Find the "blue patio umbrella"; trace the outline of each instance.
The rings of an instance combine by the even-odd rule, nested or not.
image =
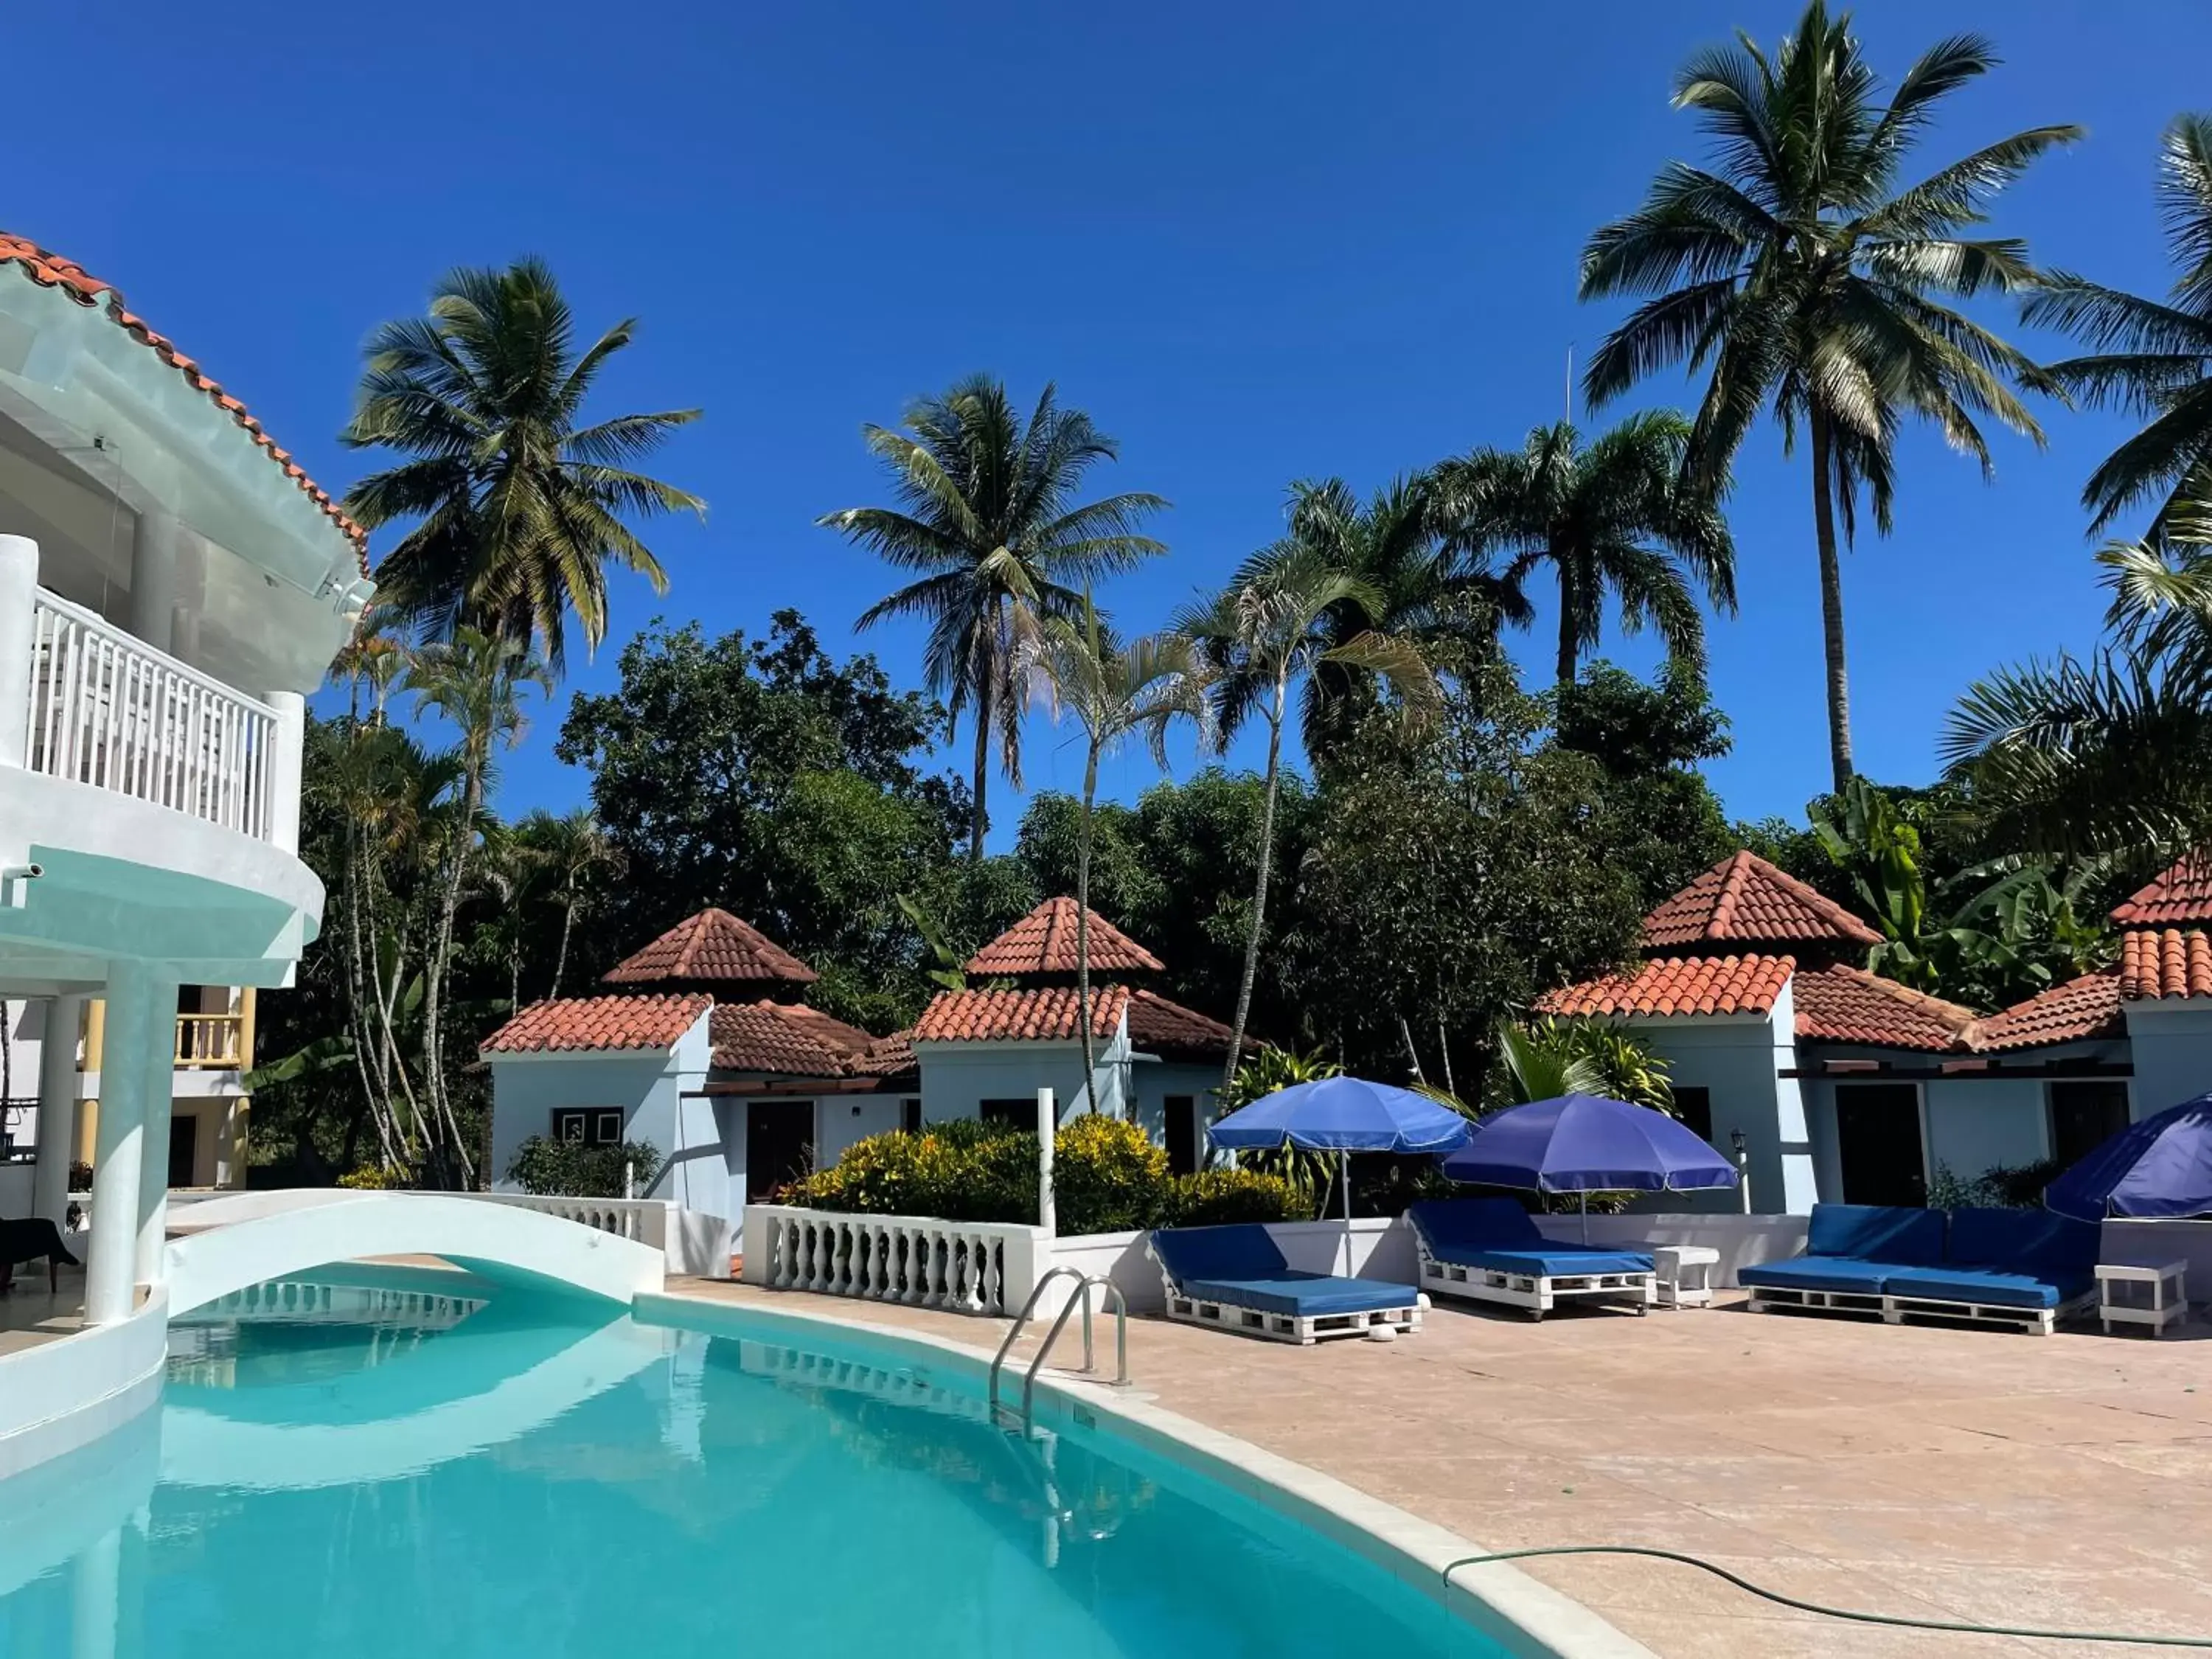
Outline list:
[[[1677,1120],[1647,1107],[1600,1096],[1572,1094],[1507,1109],[1482,1120],[1469,1142],[1442,1160],[1444,1175],[1457,1182],[1583,1194],[1585,1234],[1587,1193],[1594,1190],[1680,1191],[1730,1188],[1738,1183],[1738,1172],[1729,1159]]]
[[[2099,1220],[2108,1215],[2148,1218],[2181,1218],[2212,1213],[2212,1094],[2206,1094],[2136,1122],[2109,1139],[2049,1184],[2045,1200],[2048,1209],[2079,1220]]]
[[[1268,1150],[1288,1146],[1304,1150],[1337,1152],[1344,1206],[1348,1266],[1351,1213],[1347,1154],[1351,1152],[1443,1153],[1464,1145],[1471,1131],[1469,1122],[1459,1114],[1413,1091],[1351,1077],[1336,1077],[1289,1086],[1253,1102],[1215,1123],[1208,1133],[1214,1146],[1231,1149]]]

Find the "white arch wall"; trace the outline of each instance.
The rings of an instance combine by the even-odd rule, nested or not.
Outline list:
[[[537,1212],[463,1198],[410,1193],[360,1193],[222,1224],[172,1242],[166,1247],[165,1276],[169,1310],[179,1314],[254,1284],[337,1262],[380,1256],[426,1255],[439,1256],[495,1278],[547,1281],[626,1305],[636,1293],[662,1290],[665,1274],[664,1251]]]

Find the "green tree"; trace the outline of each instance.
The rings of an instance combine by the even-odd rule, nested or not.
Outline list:
[[[1248,560],[1228,587],[1209,603],[1183,611],[1176,630],[1194,643],[1206,665],[1216,718],[1224,742],[1253,717],[1265,721],[1268,733],[1265,792],[1251,916],[1224,1078],[1228,1085],[1242,1046],[1264,933],[1274,810],[1279,787],[1282,740],[1291,686],[1301,683],[1313,698],[1313,674],[1326,665],[1380,678],[1409,716],[1424,718],[1437,701],[1437,682],[1418,647],[1410,641],[1369,629],[1340,641],[1340,608],[1352,605],[1371,618],[1383,611],[1383,598],[1370,584],[1341,568],[1323,546],[1293,536]]]
[[[2172,121],[2163,137],[2158,193],[2169,254],[2180,271],[2163,303],[2103,286],[2072,272],[2053,272],[2026,298],[2023,319],[2077,335],[2094,354],[2051,364],[2046,372],[2059,385],[2093,405],[2122,406],[2146,423],[2100,464],[2084,487],[2083,501],[2095,514],[2093,529],[2102,529],[2132,505],[2154,499],[2159,504],[2148,533],[2160,538],[2175,512],[2212,490],[2212,116],[2186,112]]]
[[[560,815],[541,809],[532,811],[515,829],[516,836],[549,878],[550,896],[562,915],[559,938],[545,996],[559,997],[577,921],[605,902],[606,884],[623,873],[623,854],[586,807],[579,807]]]
[[[379,599],[432,640],[449,640],[463,627],[526,645],[534,639],[555,674],[565,665],[565,616],[573,611],[591,649],[605,637],[607,623],[606,567],[611,563],[642,574],[659,592],[667,585],[659,563],[624,520],[674,511],[705,512],[698,498],[635,470],[697,409],[626,415],[578,425],[597,376],[635,338],[635,319],[624,319],[577,353],[571,313],[549,267],[527,258],[502,270],[459,269],[434,289],[428,316],[387,322],[370,337],[356,414],[340,438],[349,447],[391,449],[410,458],[363,478],[347,494],[344,510],[371,530],[403,520],[412,526],[378,565]]]
[[[1167,769],[1166,737],[1175,721],[1185,719],[1205,732],[1211,714],[1191,641],[1170,634],[1121,643],[1101,619],[1087,592],[1076,618],[1046,617],[1033,662],[1056,709],[1072,714],[1085,731],[1086,746],[1077,863],[1077,917],[1079,1019],[1087,1096],[1095,1077],[1089,960],[1090,875],[1098,765],[1102,757],[1131,736],[1142,736],[1161,769]]]
[[[953,721],[970,713],[975,731],[969,859],[982,860],[990,753],[994,738],[1010,781],[1020,787],[1020,721],[1024,708],[1021,655],[1047,617],[1076,617],[1091,587],[1165,550],[1164,544],[1138,532],[1140,524],[1169,504],[1154,494],[1127,493],[1079,505],[1074,499],[1085,473],[1119,449],[1081,410],[1060,409],[1049,384],[1024,422],[998,381],[977,375],[908,406],[904,419],[913,435],[871,425],[863,428],[868,447],[892,478],[896,507],[842,509],[819,520],[917,579],[864,611],[860,629],[895,617],[919,619],[929,626],[923,664],[927,686],[945,703]]]
[[[1520,453],[1489,448],[1441,464],[1436,487],[1453,545],[1504,557],[1504,580],[1517,587],[1542,566],[1549,566],[1557,584],[1560,609],[1554,674],[1560,687],[1572,685],[1582,655],[1600,644],[1606,598],[1613,596],[1624,633],[1655,626],[1674,661],[1702,669],[1705,640],[1698,592],[1722,614],[1735,612],[1735,551],[1726,521],[1710,490],[1685,474],[1690,422],[1669,410],[1633,415],[1583,448],[1576,428],[1566,422],[1534,430]]]
[[[1980,416],[2041,441],[2040,428],[2011,388],[2052,385],[2021,352],[1944,301],[2029,289],[2037,278],[2021,240],[1961,234],[1986,222],[1985,203],[2047,151],[2081,136],[2074,125],[2033,127],[1978,150],[1901,189],[1902,166],[1943,100],[1995,65],[1993,48],[1978,35],[1951,36],[1924,52],[1880,105],[1875,76],[1844,17],[1811,0],[1793,34],[1770,57],[1748,38],[1694,56],[1675,80],[1674,105],[1695,112],[1716,143],[1717,169],[1669,163],[1638,211],[1595,232],[1583,252],[1579,293],[1585,301],[1630,293],[1652,295],[1609,336],[1587,368],[1583,391],[1593,408],[1613,399],[1654,370],[1679,362],[1711,373],[1691,435],[1692,475],[1717,481],[1761,410],[1772,408],[1790,453],[1802,427],[1809,441],[1833,781],[1839,790],[1853,773],[1838,528],[1851,539],[1862,489],[1883,533],[1893,522],[1894,434],[1911,416],[1934,422],[1949,444],[1991,469]]]

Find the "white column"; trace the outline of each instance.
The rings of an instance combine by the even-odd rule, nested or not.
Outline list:
[[[21,768],[27,758],[33,664],[33,605],[38,585],[39,552],[36,542],[20,535],[0,534],[0,765]]]
[[[303,757],[305,705],[302,695],[289,690],[268,693],[265,699],[276,714],[274,750],[270,769],[271,843],[284,853],[297,854],[299,841]]]
[[[134,531],[128,627],[132,635],[165,653],[171,651],[178,578],[179,525],[173,515],[149,512],[138,514]]]
[[[1054,1091],[1048,1086],[1037,1090],[1037,1119],[1040,1144],[1039,1162],[1039,1198],[1040,1225],[1047,1238],[1056,1237],[1056,1198],[1053,1175],[1058,1112]]]
[[[144,1154],[147,1068],[143,1059],[157,1035],[165,1052],[173,1042],[173,1009],[156,1001],[164,988],[143,963],[121,959],[110,964],[93,1188],[93,1212],[87,1270],[86,1322],[94,1326],[120,1322],[135,1311],[136,1263],[142,1164]]]
[[[173,1115],[174,1048],[177,987],[174,981],[155,976],[152,982],[156,1024],[137,1061],[143,1072],[145,1122],[137,1206],[136,1282],[155,1284],[163,1279],[170,1146]]]
[[[80,1035],[87,1000],[83,995],[65,995],[47,1000],[41,1051],[32,1214],[63,1226],[67,1205],[68,1176],[74,1139]]]

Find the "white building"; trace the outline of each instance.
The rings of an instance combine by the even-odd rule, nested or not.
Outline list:
[[[40,1005],[19,1023],[38,1035],[30,1209],[62,1218],[78,1098],[98,1097],[85,1317],[94,1326],[123,1321],[161,1270],[182,988],[282,986],[319,927],[324,892],[297,854],[303,701],[348,637],[368,594],[363,537],[222,386],[128,309],[114,289],[24,240],[0,234],[0,997]],[[105,1004],[94,1066],[81,1042],[88,998]]]
[[[1127,981],[1163,970],[1158,959],[1094,913],[1088,922],[1093,977],[1093,1073],[1086,1082],[1079,1036],[1073,901],[1049,899],[964,964],[974,987],[937,994],[913,1029],[878,1038],[794,1000],[816,977],[805,965],[737,917],[713,909],[687,920],[605,975],[621,994],[535,1004],[484,1042],[494,1084],[493,1174],[503,1177],[519,1146],[531,1136],[651,1145],[665,1162],[647,1194],[728,1218],[797,1176],[834,1164],[861,1137],[951,1119],[996,1117],[1033,1124],[1039,1087],[1051,1087],[1063,1118],[1090,1109],[1133,1119],[1165,1147],[1177,1172],[1196,1168],[1231,1034],[1228,1027]]]
[[[2212,921],[2212,865],[2185,859],[2112,913],[2124,931],[2121,962],[1986,1017],[1854,966],[1880,936],[1851,913],[1747,851],[1718,864],[1646,916],[1640,966],[1550,994],[1538,1012],[1617,1020],[1644,1036],[1668,1062],[1684,1119],[1723,1150],[1741,1134],[1757,1208],[1802,1214],[1814,1200],[1921,1204],[1939,1170],[1968,1181],[1992,1170],[2075,1161],[2126,1123],[2212,1090],[2212,944],[2199,924]]]

